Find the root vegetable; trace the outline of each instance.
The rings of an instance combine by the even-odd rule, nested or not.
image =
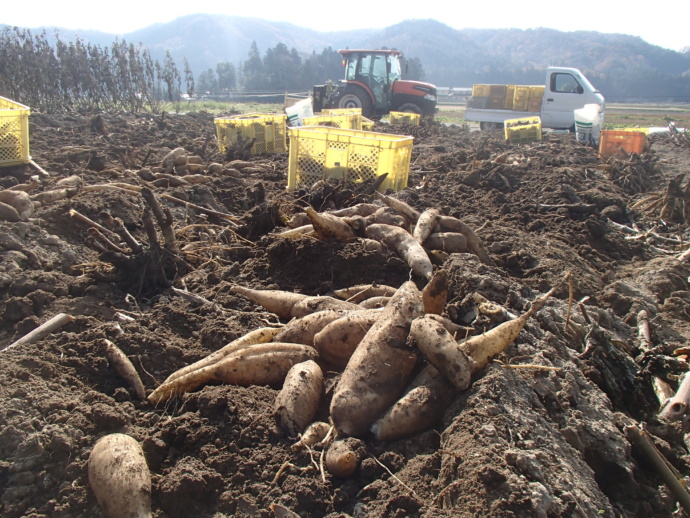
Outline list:
[[[259,344],[234,352],[214,364],[192,371],[169,382],[165,382],[149,395],[148,400],[154,403],[158,403],[192,390],[206,383],[228,383],[242,386],[259,385],[280,385],[284,380],[287,373],[292,366],[303,361],[316,359],[318,355],[313,347],[297,344],[276,343]]]
[[[367,225],[378,223],[388,224],[401,227],[402,228],[408,229],[410,225],[406,219],[401,215],[390,212],[390,208],[382,207],[372,214],[364,218]]]
[[[309,314],[302,317],[294,319],[287,324],[276,334],[272,340],[276,342],[294,343],[313,346],[314,344],[314,336],[330,323],[335,320],[344,317],[346,312],[335,310],[325,310]]]
[[[382,285],[374,282],[370,284],[361,284],[342,289],[336,290],[332,293],[337,297],[353,303],[359,303],[368,298],[376,296],[392,296],[398,289],[392,286]]]
[[[444,311],[447,302],[448,288],[448,273],[444,270],[438,270],[433,276],[429,283],[423,288],[422,295],[425,313],[440,314]]]
[[[294,239],[314,235],[315,237],[314,226],[310,223],[308,224],[292,228],[276,233],[270,235],[281,238],[290,239]]]
[[[137,441],[128,435],[117,433],[103,437],[96,443],[91,452],[88,461],[88,477],[90,486],[99,504],[103,509],[107,518],[151,518],[151,476],[141,447]]]
[[[34,206],[29,194],[23,191],[19,191],[7,189],[0,191],[0,202],[1,202],[14,208],[19,216],[21,221],[25,221],[29,219],[33,213]]]
[[[188,373],[213,364],[219,361],[230,354],[250,346],[270,342],[282,328],[265,327],[254,330],[231,342],[198,361],[182,368],[170,375],[164,382],[167,383]]]
[[[374,213],[381,208],[380,206],[372,203],[360,203],[355,205],[337,210],[330,211],[330,214],[340,217],[360,216],[365,217],[370,215]]]
[[[414,273],[426,279],[430,279],[433,271],[433,267],[429,258],[426,252],[410,233],[399,227],[383,224],[374,224],[369,226],[365,229],[366,237],[378,240],[384,243],[389,249],[394,250],[408,265]]]
[[[460,391],[464,390],[469,386],[473,369],[473,362],[459,346],[457,342],[449,332],[437,320],[421,317],[412,322],[410,332],[410,339],[420,350],[429,363],[435,367]]]
[[[292,308],[299,302],[310,297],[307,295],[278,290],[257,290],[236,285],[231,287],[231,291],[235,293],[240,294],[248,298],[253,302],[262,306],[266,310],[275,314],[281,318],[292,318]]]
[[[380,253],[384,251],[384,248],[381,242],[372,239],[364,238],[359,238],[358,241],[362,245],[364,250],[369,252],[373,252]]]
[[[15,208],[8,204],[0,201],[0,221],[17,222],[21,221],[20,215]]]
[[[304,432],[307,427],[313,420],[317,412],[323,390],[323,372],[317,363],[313,359],[293,365],[287,373],[283,386],[276,398],[274,406],[274,415],[280,428],[291,437],[295,437],[300,433]]]
[[[529,318],[541,309],[554,290],[553,289],[534,300],[529,310],[513,320],[505,322],[491,329],[480,335],[474,336],[460,344],[460,348],[467,356],[473,360],[473,373],[482,369],[487,365],[490,358],[500,353],[511,343],[516,339],[520,332],[524,327]]]
[[[313,297],[309,297],[297,303],[292,309],[291,317],[300,318],[312,313],[330,310],[355,311],[361,309],[358,305],[343,300],[328,296],[315,296]]]
[[[432,208],[428,208],[420,214],[412,233],[417,242],[421,244],[426,240],[433,231],[437,224],[440,213],[438,209]]]
[[[308,216],[304,212],[300,212],[293,215],[286,223],[287,226],[294,229],[300,227],[307,225],[311,225],[311,222]]]
[[[387,305],[391,297],[385,296],[378,296],[376,297],[372,297],[363,301],[359,303],[359,306],[364,309],[372,309],[381,308]]]
[[[333,239],[343,242],[353,241],[355,238],[354,230],[344,221],[340,217],[327,213],[320,213],[308,206],[305,211],[319,237],[324,240]]]
[[[433,365],[427,365],[415,378],[406,391],[405,395],[399,400],[379,419],[371,426],[371,431],[378,440],[385,441],[396,440],[432,428],[442,417],[444,412],[458,392],[455,388]]]
[[[427,313],[425,316],[430,319],[436,320],[437,322],[441,323],[446,330],[457,339],[462,338],[468,335],[474,334],[474,329],[470,327],[467,327],[456,324],[446,317],[436,314],[431,313]]]
[[[142,400],[146,399],[145,389],[140,377],[133,364],[121,349],[115,344],[109,340],[104,339],[105,347],[105,355],[108,361],[113,368],[120,376],[126,380],[129,385],[134,391],[138,398]]]
[[[376,192],[375,193],[376,197],[386,205],[391,208],[395,209],[399,213],[408,221],[409,225],[415,225],[420,215],[418,211],[406,203],[399,199]]]
[[[347,364],[335,389],[330,406],[331,416],[337,429],[348,435],[357,436],[367,433],[373,421],[377,418],[398,399],[407,384],[417,361],[416,355],[408,347],[406,342],[412,320],[424,314],[421,294],[413,282],[405,282],[392,298],[387,306],[381,310],[380,316],[361,341]]]
[[[457,232],[461,233],[466,237],[468,250],[479,258],[482,263],[492,266],[496,265],[489,255],[482,241],[470,227],[459,219],[449,216],[439,216],[439,224],[442,231]]]
[[[291,448],[296,451],[306,447],[310,447],[324,440],[328,434],[331,428],[331,425],[325,422],[318,421],[309,425],[302,435],[298,442],[295,443]]]
[[[467,238],[463,234],[456,232],[436,232],[429,235],[422,245],[427,249],[440,250],[449,253],[464,253],[468,252]]]
[[[327,470],[336,477],[345,478],[352,476],[359,466],[360,461],[360,457],[357,452],[347,440],[338,440],[333,442],[326,451],[325,460]]]
[[[344,368],[360,342],[365,335],[382,314],[382,310],[363,310],[361,311],[353,312],[328,324],[314,336],[314,346],[319,352],[321,359],[338,368]]]

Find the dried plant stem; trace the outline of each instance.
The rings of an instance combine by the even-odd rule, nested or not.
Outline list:
[[[59,313],[35,329],[1,350],[4,351],[16,346],[34,343],[44,338],[56,330],[73,321],[74,317],[64,313]]]
[[[682,478],[668,461],[657,449],[646,431],[642,428],[634,424],[626,426],[626,435],[632,443],[643,451],[655,468],[671,492],[686,512],[690,512],[690,494],[685,483]]]
[[[569,293],[567,311],[564,330],[567,335],[568,330],[570,323],[570,318],[573,301],[573,293],[572,276],[571,272],[567,272],[566,277],[567,283],[568,281]]]
[[[687,411],[690,398],[690,372],[686,372],[675,395],[668,399],[666,403],[662,408],[659,417],[664,420],[669,421],[677,421],[683,418]]]

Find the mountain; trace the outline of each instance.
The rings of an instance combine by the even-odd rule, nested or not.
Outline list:
[[[690,47],[678,52],[652,45],[635,36],[584,31],[565,32],[544,28],[524,30],[516,29],[454,29],[436,20],[409,20],[381,29],[328,32],[322,32],[283,22],[272,22],[256,18],[202,14],[181,17],[168,23],[155,25],[123,35],[108,35],[104,33],[45,28],[49,38],[56,30],[62,40],[71,41],[77,36],[83,40],[106,47],[116,38],[148,47],[153,58],[162,62],[167,49],[180,69],[186,57],[195,76],[221,62],[231,62],[239,69],[247,59],[251,44],[255,41],[261,54],[281,43],[298,52],[303,58],[327,48],[398,48],[409,58],[419,59],[426,74],[425,79],[438,85],[463,87],[478,82],[494,83],[533,84],[543,81],[544,69],[549,65],[573,66],[581,69],[607,96],[611,93],[621,97],[678,97],[690,99]]]

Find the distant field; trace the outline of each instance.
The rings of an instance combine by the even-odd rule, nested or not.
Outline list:
[[[678,127],[690,128],[690,104],[624,104],[610,103],[606,105],[605,128],[630,127],[644,127],[667,126],[667,119],[674,121]],[[181,104],[181,111],[206,111],[219,115],[246,113],[279,113],[283,111],[283,106],[279,104],[203,102]],[[442,122],[463,124],[465,107],[461,104],[441,104],[436,119]]]
[[[669,104],[625,104],[607,103],[604,124],[605,128],[628,127],[650,127],[667,125],[667,118],[676,122],[677,127],[690,128],[690,105],[686,104],[673,105]],[[445,122],[463,123],[464,119],[464,106],[456,105],[439,105],[438,120]]]

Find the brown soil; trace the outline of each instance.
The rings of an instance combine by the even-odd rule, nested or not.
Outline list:
[[[41,204],[28,222],[0,223],[0,348],[6,347],[60,311],[76,319],[36,344],[15,346],[0,354],[0,515],[7,517],[103,517],[88,484],[85,465],[94,442],[103,435],[124,430],[142,443],[153,478],[153,517],[289,516],[278,504],[302,517],[619,517],[679,516],[674,500],[647,458],[627,440],[626,424],[645,422],[658,448],[683,477],[690,474],[690,459],[682,425],[658,422],[659,402],[651,386],[654,376],[668,381],[674,391],[688,364],[673,351],[688,344],[690,333],[690,264],[675,259],[683,248],[649,234],[631,240],[615,223],[677,238],[690,239],[682,211],[660,218],[659,210],[627,211],[646,192],[664,193],[669,180],[690,169],[690,148],[676,145],[667,135],[651,136],[648,152],[605,165],[592,148],[578,144],[573,136],[547,133],[542,142],[520,146],[503,142],[502,136],[437,125],[376,129],[415,136],[409,187],[398,195],[420,211],[431,206],[463,220],[480,235],[497,266],[484,265],[471,253],[437,258],[437,268],[447,269],[451,283],[447,315],[459,324],[479,326],[469,294],[477,292],[514,313],[523,312],[536,295],[558,285],[553,297],[498,360],[506,364],[537,364],[561,370],[507,369],[496,361],[483,370],[428,431],[390,443],[362,438],[363,461],[353,478],[341,479],[319,473],[320,452],[294,452],[294,440],[281,434],[271,413],[276,387],[210,385],[159,406],[138,399],[104,357],[103,338],[113,341],[132,359],[149,393],[172,372],[201,358],[235,338],[278,319],[230,290],[232,284],[324,295],[331,290],[374,281],[398,287],[411,276],[407,267],[394,253],[367,253],[360,245],[302,239],[284,240],[270,235],[301,205],[286,190],[287,154],[251,158],[264,169],[242,174],[208,173],[206,165],[224,160],[217,154],[211,115],[57,117],[35,114],[31,118],[31,154],[50,175],[31,195],[53,190],[59,180],[76,174],[86,186],[114,182],[138,185],[235,216],[239,224],[168,201],[185,264],[152,283],[141,267],[111,279],[84,226],[69,215],[70,208],[96,221],[103,212],[122,219],[133,236],[146,243],[141,217],[143,197],[118,190],[76,191],[67,199]],[[207,183],[174,185],[174,180],[145,183],[141,163],[156,167],[177,146],[202,156]],[[636,316],[641,308],[650,312],[653,350],[641,355]],[[2,188],[26,182],[37,170],[25,166],[0,169]],[[322,192],[305,193],[318,208],[353,203],[356,198]],[[565,333],[569,294],[564,272],[571,272],[573,301],[590,298],[568,315],[577,328]],[[166,281],[214,302],[201,305],[175,294]]]

